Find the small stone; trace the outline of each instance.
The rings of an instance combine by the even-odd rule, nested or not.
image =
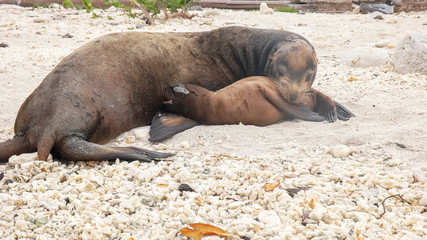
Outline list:
[[[348,146],[342,145],[335,145],[337,146],[333,146],[331,150],[329,150],[329,152],[333,157],[338,158],[346,157],[353,153],[353,152]]]
[[[396,145],[401,148],[406,148],[406,145],[405,145],[401,143],[396,142]]]
[[[116,12],[118,9],[114,6],[112,6],[105,11],[109,12]]]
[[[185,184],[181,184],[178,188],[179,191],[182,192],[187,191],[191,192],[195,192],[189,185],[184,183]]]
[[[5,48],[8,47],[8,44],[7,44],[3,42],[1,42],[0,45],[1,48]]]
[[[422,183],[427,183],[427,177],[426,177],[424,172],[420,169],[417,169],[413,170],[413,176],[416,181]]]
[[[267,210],[262,212],[258,215],[258,217],[259,221],[271,227],[279,227],[281,224],[280,218],[275,211]]]
[[[218,16],[220,15],[220,11],[215,9],[211,9],[213,10],[208,10],[204,12],[203,13],[203,17],[214,16]]]
[[[134,143],[136,140],[136,136],[134,135],[127,135],[126,138],[127,142],[132,143]]]
[[[412,32],[405,35],[398,43],[395,50],[394,59],[394,67],[397,72],[402,74],[413,73],[417,73],[427,74],[427,37],[420,33],[416,32]]]
[[[35,219],[35,224],[40,227],[41,226],[45,225],[47,223],[49,219],[47,216],[46,217],[38,218]]]
[[[61,9],[64,7],[56,3],[51,3],[51,5],[50,3],[48,7],[51,8],[57,9]]]
[[[263,14],[273,14],[274,12],[274,10],[268,7],[266,3],[264,2],[263,1],[260,5],[260,13]]]
[[[424,192],[422,198],[419,200],[419,204],[425,206],[427,206],[427,192]]]
[[[73,36],[69,33],[67,33],[63,35],[62,38],[73,38]]]
[[[149,137],[149,133],[146,128],[142,128],[142,127],[140,128],[136,128],[132,130],[132,134],[137,138],[135,139],[148,139]]]
[[[139,24],[135,26],[136,29],[140,29],[146,26],[146,24]]]
[[[349,51],[345,53],[342,59],[341,63],[346,66],[355,67],[362,67],[360,68],[368,67],[381,66],[385,65],[391,61],[391,60],[388,54],[384,49],[378,48],[363,47],[359,47]]]
[[[82,187],[81,191],[82,189],[82,192],[89,192],[95,189],[96,188],[95,185],[90,182],[88,182]]]
[[[32,21],[35,23],[42,23],[46,21],[46,19],[41,18],[37,18]]]
[[[6,179],[4,185],[8,185],[14,182],[12,181],[14,180],[9,179]]]
[[[379,190],[374,188],[369,188],[371,189],[368,189],[362,192],[361,195],[365,197],[377,197],[379,194]]]
[[[379,41],[375,44],[375,47],[380,48],[390,47],[388,46],[391,44],[390,40],[384,39],[383,39]]]
[[[383,13],[375,11],[376,12],[372,12],[366,16],[368,16],[368,17],[373,19],[382,20],[384,19],[383,14]]]
[[[384,20],[384,17],[382,15],[378,15],[374,17],[374,19],[379,20]]]
[[[67,177],[65,173],[64,172],[60,172],[62,173],[59,175],[58,181],[61,183],[65,182],[67,179]]]
[[[184,149],[188,149],[190,146],[189,142],[185,141],[184,141],[180,143],[180,147]]]
[[[203,11],[203,8],[200,6],[192,6],[191,9],[191,11]]]
[[[18,155],[15,155],[9,158],[9,164],[16,165],[21,165],[26,162],[31,162],[36,160],[37,158],[37,154],[33,153],[29,153],[31,154],[23,154],[16,156]]]
[[[68,25],[62,22],[61,22],[57,24],[56,25],[56,29],[61,30],[67,30],[69,28]]]

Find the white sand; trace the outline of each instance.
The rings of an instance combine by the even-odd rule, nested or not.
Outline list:
[[[6,175],[0,183],[0,239],[26,238],[107,239],[119,238],[126,239],[186,239],[178,231],[189,223],[198,222],[213,224],[241,237],[246,236],[252,239],[424,239],[427,235],[427,130],[427,76],[419,74],[400,75],[394,72],[392,65],[359,69],[340,66],[340,58],[346,51],[360,46],[371,47],[384,39],[394,45],[407,31],[416,31],[426,35],[427,12],[383,16],[385,20],[373,20],[369,16],[350,13],[337,15],[276,13],[264,16],[258,12],[223,11],[217,16],[188,20],[174,19],[169,22],[130,31],[202,31],[232,25],[289,30],[305,36],[316,48],[320,61],[317,77],[313,87],[324,92],[350,109],[357,117],[347,122],[317,123],[299,121],[285,122],[265,127],[243,126],[200,126],[177,135],[161,144],[151,144],[148,140],[148,127],[143,127],[124,134],[111,144],[128,145],[177,153],[172,162],[100,164],[45,162],[34,161],[34,154],[11,158],[9,165],[0,166]],[[50,9],[26,9],[0,5],[0,41],[8,44],[9,48],[0,48],[0,141],[13,137],[13,123],[20,105],[61,59],[86,42],[107,33],[126,31],[143,22],[116,13],[98,12],[102,18],[93,18],[83,11]],[[381,217],[383,199],[394,194],[401,194],[412,206],[392,197],[385,202],[387,212]],[[266,193],[261,186],[277,179],[282,182],[274,191]],[[292,199],[285,188],[312,186],[309,190],[301,191]],[[196,192],[179,195],[178,186],[182,183],[188,183]],[[302,214],[311,211],[309,217],[301,224]],[[394,48],[385,48],[393,58]],[[5,179],[11,179],[15,182],[5,186]],[[73,38],[61,38],[66,33],[72,34]],[[113,16],[114,20],[108,20],[107,15]],[[352,77],[358,81],[348,81]]]

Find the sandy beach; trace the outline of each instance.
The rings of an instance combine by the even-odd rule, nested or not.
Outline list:
[[[168,32],[205,31],[232,25],[292,31],[306,37],[316,49],[319,60],[318,71],[313,87],[325,93],[351,110],[357,117],[345,122],[325,123],[306,122],[298,120],[279,123],[264,127],[237,125],[213,126],[197,126],[161,143],[149,143],[148,125],[128,132],[111,141],[110,145],[133,146],[177,154],[167,161],[156,163],[127,162],[65,163],[52,160],[45,162],[35,160],[37,154],[26,154],[12,157],[7,165],[0,165],[4,176],[0,183],[0,239],[187,239],[178,231],[192,223],[206,223],[222,228],[234,239],[426,239],[427,232],[427,76],[419,73],[400,74],[395,71],[392,63],[377,67],[355,68],[343,65],[341,61],[346,52],[357,47],[370,47],[386,42],[384,49],[393,60],[396,43],[409,32],[418,32],[427,36],[427,12],[383,15],[383,20],[373,19],[371,15],[352,13],[341,14],[287,13],[262,14],[257,11],[214,10],[214,14],[205,14],[212,9],[192,12],[200,16],[190,19],[174,19],[151,26],[145,25],[141,19],[133,19],[118,11],[94,10],[100,17],[94,18],[83,10],[48,8],[26,8],[0,4],[0,41],[9,46],[0,50],[0,142],[13,137],[13,125],[20,105],[60,60],[85,43],[107,33],[130,31]],[[272,191],[265,192],[263,185],[280,180],[280,185]],[[183,183],[188,184],[195,192],[179,192],[178,187]],[[220,239],[217,235],[202,239]]]

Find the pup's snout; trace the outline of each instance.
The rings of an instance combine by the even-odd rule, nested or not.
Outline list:
[[[297,94],[291,93],[290,96],[290,102],[293,102],[297,99],[298,95]]]

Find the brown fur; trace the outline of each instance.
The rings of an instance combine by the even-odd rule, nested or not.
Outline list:
[[[281,95],[274,81],[266,77],[258,76],[243,79],[215,92],[211,91],[199,86],[191,84],[180,84],[173,87],[166,88],[164,102],[162,106],[162,111],[154,116],[150,129],[150,141],[161,141],[185,130],[201,124],[213,125],[226,124],[235,124],[242,123],[248,125],[253,125],[262,126],[272,124],[282,120],[288,120],[296,118],[309,121],[322,121],[326,120],[332,123],[337,118],[341,120],[347,120],[354,116],[350,111],[324,94],[312,88],[305,92],[302,102],[297,104],[287,102]],[[332,113],[337,113],[336,117]]]
[[[211,125],[226,124],[235,124],[242,123],[248,125],[253,125],[262,126],[272,124],[282,120],[289,120],[295,118],[300,118],[313,121],[323,121],[325,118],[311,112],[315,109],[331,107],[335,107],[333,100],[316,90],[312,89],[304,95],[303,102],[304,106],[289,103],[282,98],[278,91],[275,83],[270,78],[258,76],[243,79],[215,92],[206,89],[192,84],[185,84],[177,87],[185,87],[189,93],[176,92],[174,86],[170,90],[171,96],[166,98],[171,98],[170,104],[165,104],[164,109],[168,112],[175,113],[194,120],[203,124]],[[319,106],[317,105],[319,97],[323,98],[324,105]]]

